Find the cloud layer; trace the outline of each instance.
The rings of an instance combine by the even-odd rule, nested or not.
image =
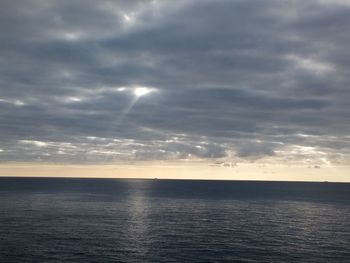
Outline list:
[[[5,0],[0,3],[0,139],[0,161],[106,162],[120,160],[149,160],[203,158],[253,160],[269,158],[279,162],[297,162],[321,164],[348,163],[350,155],[350,77],[349,43],[350,7],[347,1],[247,1],[243,0],[195,1],[77,1],[65,0],[49,1],[37,0],[15,1]],[[134,91],[137,87],[148,87],[152,92],[137,99]]]

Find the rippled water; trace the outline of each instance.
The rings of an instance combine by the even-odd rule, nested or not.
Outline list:
[[[0,178],[0,262],[256,262],[350,262],[350,184],[316,183],[240,182],[218,181],[142,180],[78,179]]]

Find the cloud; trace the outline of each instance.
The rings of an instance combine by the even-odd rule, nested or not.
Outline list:
[[[2,1],[0,11],[0,144],[2,161],[103,162],[140,159],[155,160],[161,159],[218,158],[249,160],[272,158],[280,162],[309,160],[319,164],[330,163],[348,163],[350,151],[349,71],[350,62],[348,58],[350,34],[347,29],[350,25],[350,6],[344,1],[245,1],[241,0],[199,1],[54,1],[31,0],[27,1]],[[134,87],[147,87],[155,91],[135,99]],[[312,147],[313,151],[303,151],[306,147]]]

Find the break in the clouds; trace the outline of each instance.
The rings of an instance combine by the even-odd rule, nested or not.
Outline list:
[[[271,159],[277,162],[296,162],[320,164],[348,163],[350,155],[350,76],[350,4],[347,0],[273,1],[220,0],[186,1],[154,1],[18,0],[1,0],[0,8],[0,161],[105,162],[120,160],[151,160],[205,158],[239,160]]]

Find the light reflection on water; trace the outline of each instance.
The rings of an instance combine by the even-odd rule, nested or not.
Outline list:
[[[60,262],[64,261],[85,262],[270,262],[346,262],[350,257],[350,185],[328,184],[305,184],[250,182],[233,182],[138,180],[41,179],[0,179],[0,262]],[[289,188],[288,192],[279,190]]]

